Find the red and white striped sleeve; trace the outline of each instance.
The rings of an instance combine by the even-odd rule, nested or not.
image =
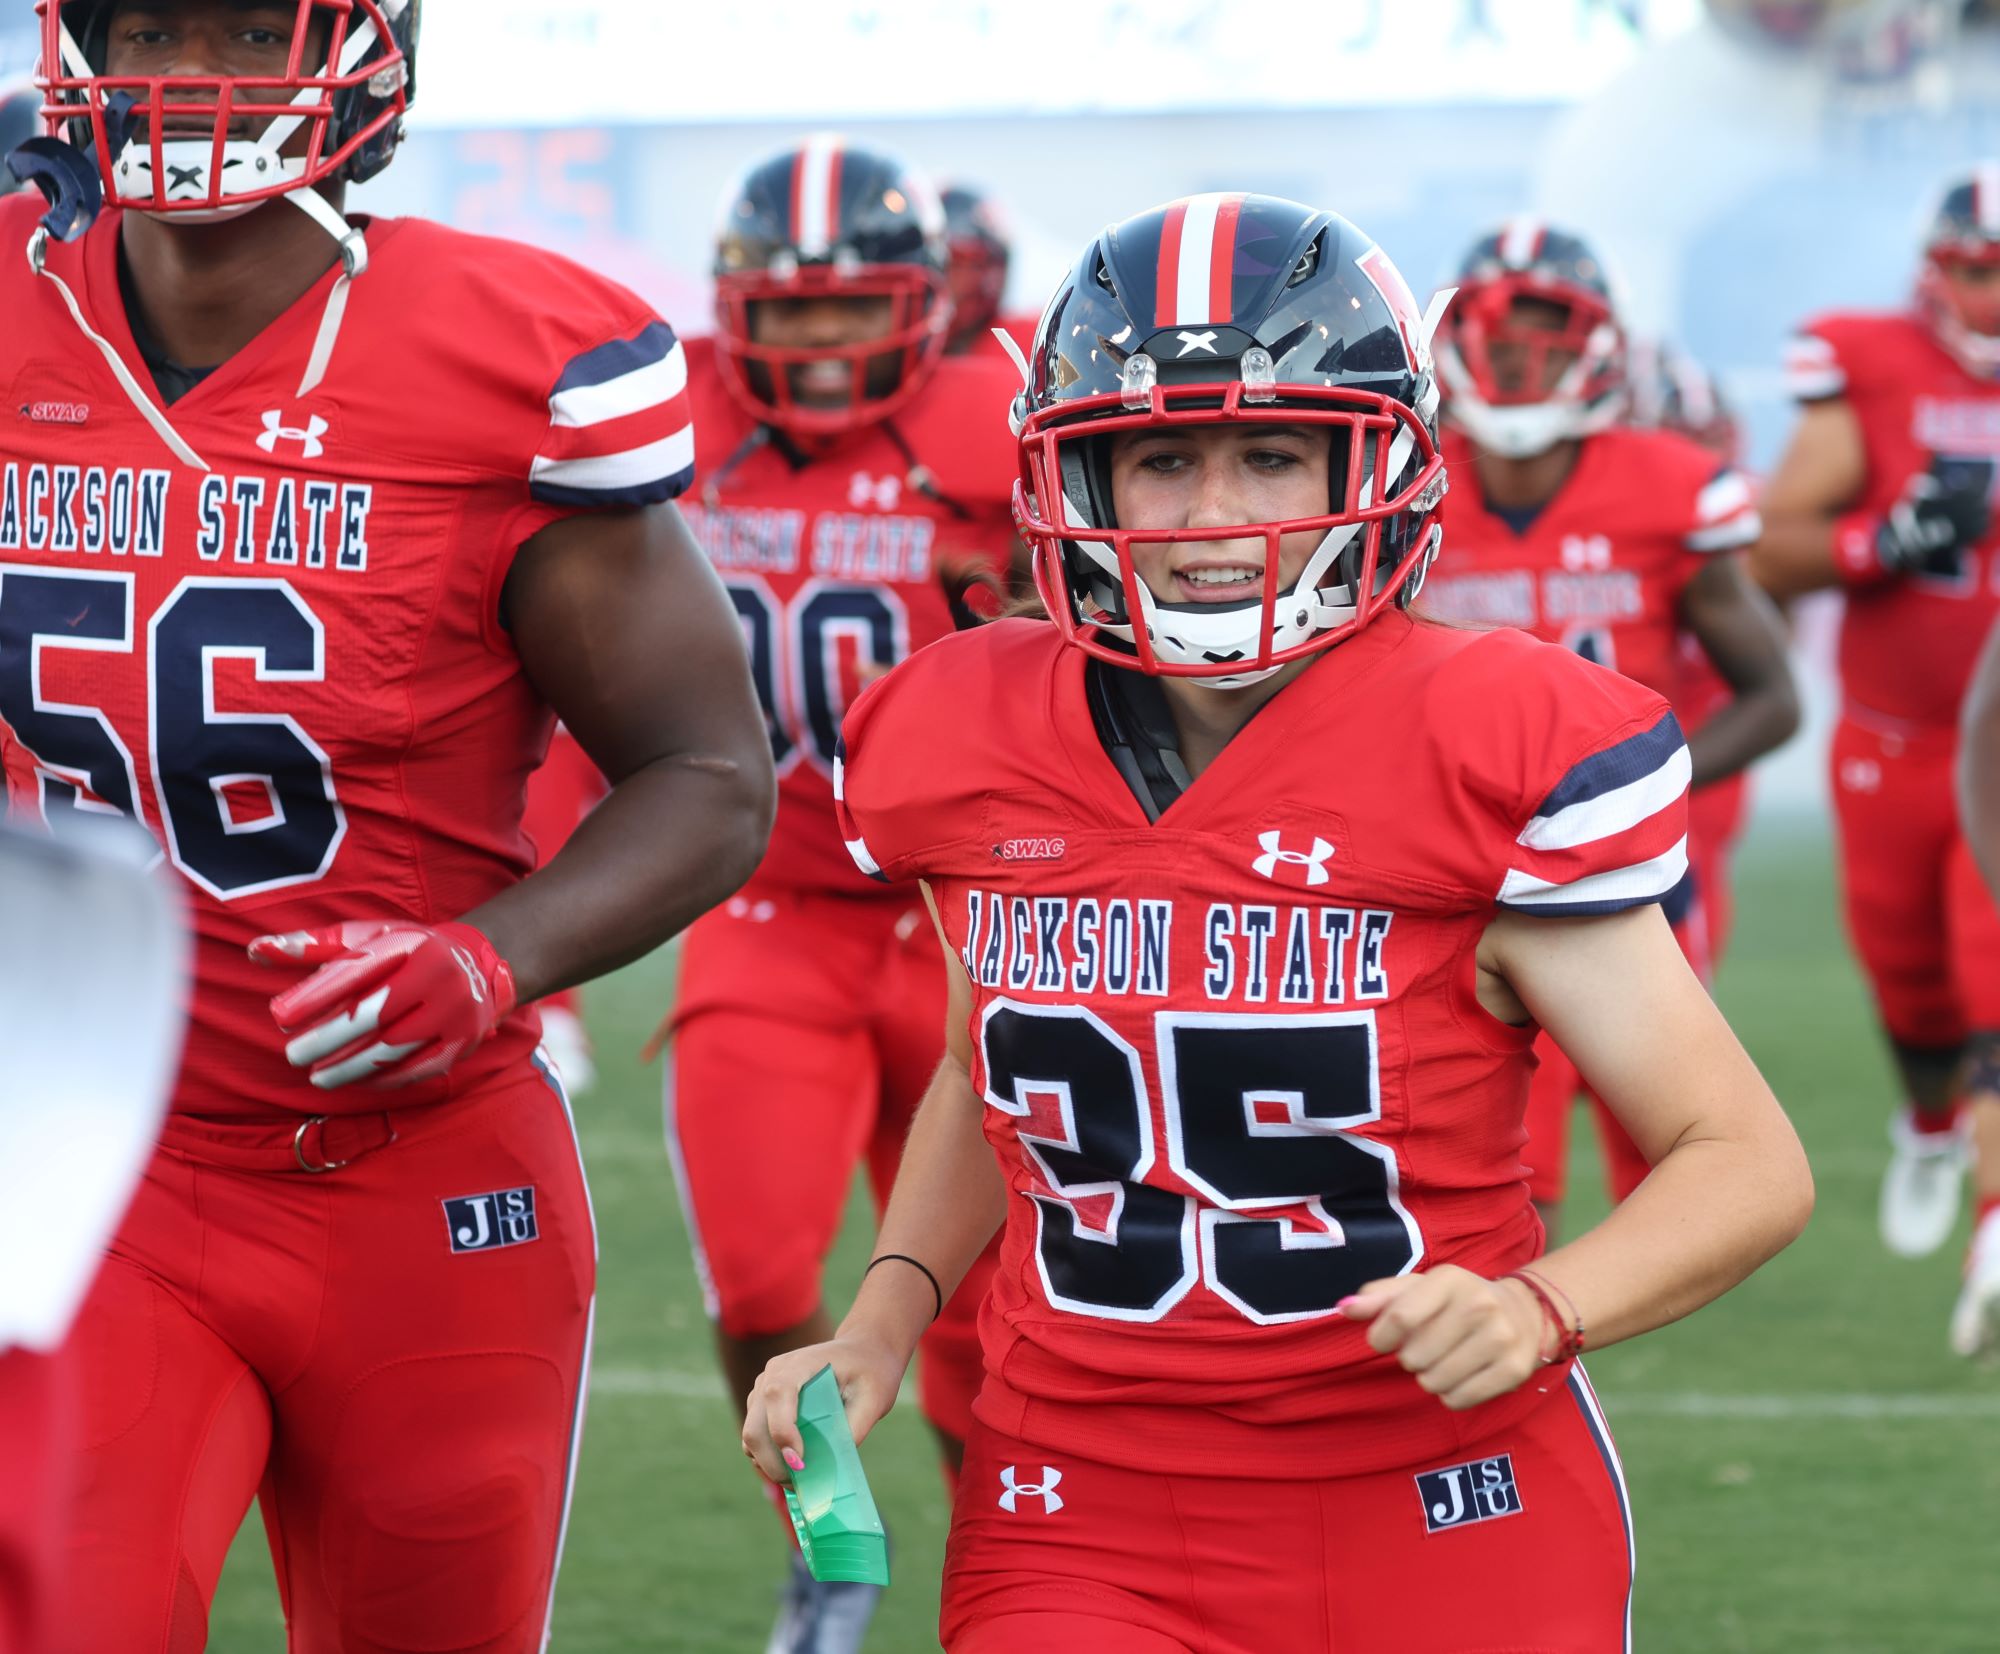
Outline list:
[[[1819,328],[1809,325],[1792,336],[1786,344],[1783,364],[1787,392],[1794,399],[1804,403],[1841,398],[1847,394],[1848,375],[1835,341]]]
[[[1629,723],[1603,746],[1570,765],[1539,804],[1509,851],[1507,869],[1496,899],[1501,907],[1540,916],[1565,917],[1606,914],[1665,900],[1687,876],[1686,801],[1691,771],[1688,750],[1673,714],[1662,710],[1658,720],[1634,732]]]
[[[687,369],[683,347],[667,323],[655,318],[629,334],[579,354],[567,363],[548,398],[549,422],[529,474],[530,493],[543,504],[569,509],[628,509],[674,500],[692,483],[694,471],[694,432],[687,393]]]
[[[1761,535],[1762,525],[1753,489],[1746,475],[1732,467],[1726,467],[1699,489],[1694,504],[1691,524],[1684,537],[1685,548],[1696,553],[1709,554],[1739,549],[1753,544]]]

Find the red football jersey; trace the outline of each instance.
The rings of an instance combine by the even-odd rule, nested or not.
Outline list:
[[[1814,319],[1792,342],[1786,359],[1790,389],[1802,402],[1846,398],[1861,426],[1868,478],[1854,509],[1881,514],[1899,501],[1912,477],[1938,468],[1973,468],[1991,484],[2000,456],[2000,385],[1972,377],[1938,344],[1920,318],[1900,314],[1845,314]],[[1865,712],[1935,728],[1953,728],[1979,651],[2000,606],[2000,511],[1991,530],[1954,579],[1912,574],[1848,591],[1838,656],[1844,697]]]
[[[941,577],[952,570],[1006,571],[1012,541],[1011,490],[1019,468],[1006,416],[1021,376],[996,353],[942,359],[929,385],[901,412],[828,448],[801,449],[757,422],[729,395],[716,368],[711,338],[687,341],[700,486],[684,506],[691,526],[725,581],[744,627],[780,777],[775,829],[755,880],[788,887],[873,895],[841,846],[832,811],[831,777],[842,717],[872,670],[891,666],[954,628]]]
[[[975,988],[973,1081],[1014,1196],[998,1277],[982,1319],[988,1374],[978,1413],[1001,1432],[1103,1460],[1171,1465],[1188,1474],[1316,1476],[1367,1471],[1439,1456],[1536,1405],[1534,1386],[1466,1415],[1451,1414],[1334,1308],[1367,1280],[1448,1262],[1493,1275],[1526,1263],[1542,1245],[1519,1160],[1533,1029],[1504,1026],[1476,1004],[1473,952],[1497,909],[1592,915],[1658,900],[1683,877],[1687,754],[1671,712],[1651,692],[1514,632],[1461,632],[1391,613],[1317,661],[1262,710],[1153,826],[1102,747],[1086,700],[1085,659],[1043,622],[1001,621],[926,649],[861,698],[846,723],[841,818],[853,855],[883,878],[927,878]]]
[[[1470,626],[1519,628],[1610,668],[1672,700],[1681,682],[1678,651],[1680,596],[1706,556],[1753,542],[1761,529],[1747,480],[1688,439],[1666,432],[1615,428],[1585,440],[1575,469],[1522,533],[1492,511],[1482,496],[1470,446],[1457,432],[1446,435],[1450,487],[1443,510],[1444,542],[1418,604],[1434,618]]]
[[[141,415],[48,281],[20,255],[41,205],[23,196],[0,202],[0,380],[10,386],[0,470],[0,718],[11,730],[9,787],[59,831],[81,812],[117,811],[145,823],[185,881],[198,942],[192,1024],[174,1107],[198,1117],[324,1110],[329,1098],[286,1062],[268,999],[297,977],[252,965],[244,950],[253,937],[377,915],[445,922],[477,907],[532,865],[520,824],[525,785],[552,727],[501,624],[500,595],[516,547],[565,514],[672,498],[692,474],[683,359],[671,331],[636,297],[554,255],[413,220],[375,220],[325,379],[299,397],[335,272],[165,413],[207,469],[183,463]],[[48,263],[142,386],[152,383],[127,322],[117,271],[120,215],[111,211],[75,246],[51,246]],[[525,1010],[446,1078],[396,1095],[404,1105],[458,1093],[527,1054],[537,1023]]]

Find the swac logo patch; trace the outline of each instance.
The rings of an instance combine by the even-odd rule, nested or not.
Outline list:
[[[1053,1467],[1042,1466],[1040,1482],[1033,1483],[1019,1482],[1017,1466],[1009,1465],[1000,1472],[1000,1479],[1003,1490],[998,1499],[999,1507],[1011,1514],[1017,1513],[1017,1501],[1022,1498],[1039,1498],[1043,1503],[1043,1514],[1052,1515],[1063,1509],[1065,1502],[1056,1490],[1063,1478],[1063,1472]]]
[[[447,1198],[442,1202],[447,1221],[450,1249],[455,1253],[493,1250],[532,1242],[538,1238],[534,1187],[530,1186],[465,1197]]]
[[[20,410],[23,416],[33,423],[81,426],[89,421],[91,411],[88,404],[74,401],[60,400],[38,400],[24,405]]]
[[[1284,849],[1280,831],[1272,830],[1261,833],[1258,841],[1264,852],[1254,858],[1251,864],[1253,870],[1263,877],[1276,881],[1279,877],[1277,870],[1281,865],[1303,869],[1303,882],[1311,888],[1329,883],[1331,875],[1326,871],[1326,863],[1335,855],[1335,847],[1323,838],[1314,837],[1309,852]]]
[[[1423,1505],[1427,1530],[1430,1534],[1522,1513],[1523,1507],[1509,1454],[1418,1474],[1414,1479]]]
[[[1008,840],[993,846],[993,853],[996,859],[1009,862],[1046,861],[1060,860],[1066,855],[1067,841],[1061,836],[1027,836]]]
[[[270,409],[262,414],[264,430],[256,439],[257,446],[268,454],[274,454],[280,442],[299,442],[302,446],[303,457],[309,459],[321,457],[325,451],[322,439],[327,433],[330,425],[318,415],[310,415],[304,428],[284,426],[282,412]]]

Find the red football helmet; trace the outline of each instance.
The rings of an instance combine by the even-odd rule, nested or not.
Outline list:
[[[1987,161],[1946,183],[1929,217],[1917,287],[1918,303],[1939,342],[1976,378],[2000,380],[2000,280],[1989,275],[2000,263],[2000,162]]]
[[[930,185],[896,159],[821,134],[753,165],[723,198],[715,265],[718,362],[727,389],[758,419],[800,438],[829,438],[879,422],[907,403],[928,379],[945,347],[951,321],[944,214]],[[887,330],[839,343],[760,343],[756,326],[759,305],[818,298],[889,301]],[[838,394],[823,402],[801,394],[807,375],[831,375]]]
[[[1467,253],[1454,280],[1458,294],[1439,333],[1437,362],[1447,417],[1489,452],[1522,459],[1611,426],[1623,412],[1626,349],[1609,274],[1603,262],[1579,237],[1531,219],[1518,219],[1480,238]],[[1553,322],[1538,324],[1519,319],[1514,306],[1526,299],[1557,313]]]
[[[412,95],[421,0],[296,0],[296,22],[284,73],[264,76],[106,75],[106,47],[114,0],[34,0],[42,33],[37,77],[49,130],[93,154],[106,200],[144,212],[210,219],[233,216],[266,200],[339,180],[364,180],[386,165],[402,134],[402,119]]]

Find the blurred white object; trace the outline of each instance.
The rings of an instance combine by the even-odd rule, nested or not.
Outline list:
[[[1912,1258],[1926,1256],[1944,1246],[1958,1218],[1965,1175],[1971,1159],[1962,1131],[1924,1133],[1916,1130],[1906,1109],[1893,1118],[1890,1125],[1892,1153],[1881,1187],[1879,1218],[1882,1241],[1892,1254]]]
[[[1950,1339],[1953,1352],[1965,1357],[2000,1354],[2000,1211],[1989,1214],[1974,1235],[1968,1258],[1964,1284],[1951,1320]]]
[[[51,1352],[62,1342],[153,1150],[178,1062],[185,1017],[189,943],[172,885],[145,871],[158,847],[127,824],[109,823],[84,846],[0,831],[0,1140],[0,1259],[0,1344]]]
[[[594,1088],[596,1076],[592,1043],[583,1022],[576,1014],[561,1006],[541,1007],[542,1045],[572,1098],[579,1097]]]

